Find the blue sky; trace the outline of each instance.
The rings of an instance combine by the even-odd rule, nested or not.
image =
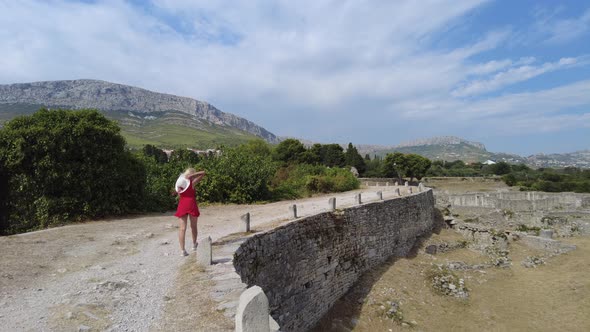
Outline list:
[[[130,1],[0,0],[0,83],[86,78],[101,79],[204,100],[224,111],[244,117],[281,136],[294,136],[325,143],[342,143],[392,145],[409,140],[444,135],[454,135],[484,143],[490,151],[522,154],[566,152],[590,148],[590,1],[496,1],[476,0],[366,1],[174,0]]]

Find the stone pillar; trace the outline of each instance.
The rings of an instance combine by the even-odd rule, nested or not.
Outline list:
[[[329,199],[329,211],[334,211],[336,208],[336,198],[334,197]]]
[[[262,290],[259,286],[254,286],[244,291],[240,296],[239,302],[235,318],[235,332],[263,332],[270,331],[269,304],[268,299]]]
[[[291,205],[293,206],[289,206],[289,210],[291,217],[296,219],[297,217],[298,219],[297,210],[297,205],[295,204]]]
[[[400,185],[399,184],[396,180],[395,185],[396,186]]]
[[[242,231],[245,232],[250,232],[250,214],[249,212],[241,216],[242,224]]]
[[[409,183],[408,185],[408,181],[405,181],[404,184],[404,186],[408,187]]]
[[[399,188],[397,188],[395,189],[395,193],[397,196],[401,196],[401,192]]]
[[[381,191],[378,191],[376,194],[379,200],[383,200],[383,196]]]
[[[355,195],[355,203],[358,204],[362,204],[361,193],[359,193]]]
[[[207,237],[207,238],[201,240],[198,245],[196,255],[197,265],[202,266],[210,266],[212,263],[212,241],[211,237]]]

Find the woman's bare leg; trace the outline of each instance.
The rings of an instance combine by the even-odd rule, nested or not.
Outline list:
[[[194,216],[190,216],[190,223],[192,235],[193,245],[193,248],[197,242],[198,229],[197,228],[198,217]]]
[[[179,218],[179,234],[178,232],[180,248],[183,252],[185,249],[185,236],[187,225],[187,215],[184,216],[180,217]]]

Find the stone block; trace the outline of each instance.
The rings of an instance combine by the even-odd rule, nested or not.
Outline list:
[[[261,288],[258,286],[253,286],[242,293],[240,296],[239,302],[235,318],[235,332],[263,332],[270,331],[269,304],[268,299]]]
[[[211,237],[207,237],[199,242],[197,249],[196,255],[197,265],[202,266],[210,266],[212,263],[212,241]]]
[[[546,238],[551,239],[553,236],[553,230],[549,229],[541,229],[539,233],[539,236],[543,238]]]

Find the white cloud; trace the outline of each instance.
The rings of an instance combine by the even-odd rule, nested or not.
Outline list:
[[[527,80],[546,73],[562,69],[572,67],[578,64],[583,64],[587,61],[584,58],[562,58],[558,61],[553,63],[547,63],[537,66],[527,64],[520,66],[514,66],[495,74],[491,78],[470,81],[460,86],[453,91],[452,95],[456,97],[465,97],[482,94],[498,90],[506,86]],[[511,62],[506,62],[496,63],[496,70],[502,65],[504,68],[510,66]],[[584,59],[581,63],[580,59]]]
[[[587,35],[590,31],[590,9],[587,9],[580,17],[576,18],[560,19],[554,20],[551,18],[542,19],[538,25],[539,30],[543,32],[547,35],[545,42],[551,44],[560,44],[567,43]]]

